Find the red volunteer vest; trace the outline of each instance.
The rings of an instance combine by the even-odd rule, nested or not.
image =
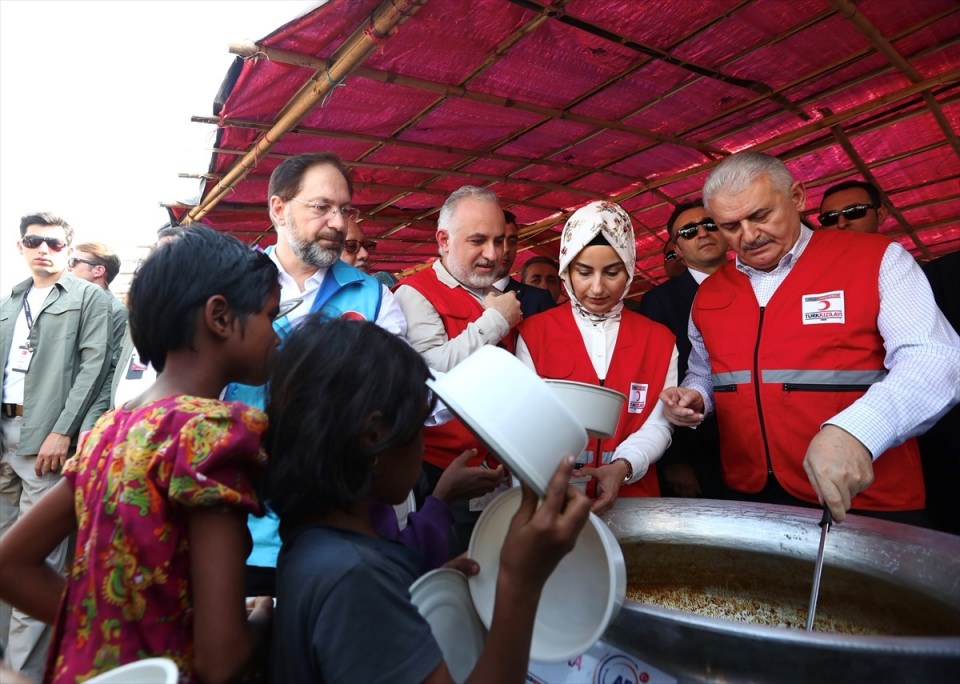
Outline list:
[[[398,285],[409,285],[422,294],[434,307],[442,319],[448,339],[453,339],[464,331],[470,323],[478,319],[484,312],[483,305],[460,287],[452,288],[440,281],[431,265],[403,279]],[[441,426],[424,427],[424,460],[440,468],[445,468],[466,449],[478,448],[478,455],[470,464],[477,465],[490,453],[460,420],[455,419]],[[516,332],[510,331],[500,343],[512,353],[515,349]]]
[[[691,313],[709,352],[721,442],[721,458],[725,481],[732,489],[752,493],[764,489],[769,471],[791,495],[814,504],[818,501],[802,465],[807,446],[822,424],[854,402],[885,375],[883,340],[876,326],[879,309],[878,273],[889,239],[880,236],[831,231],[816,231],[802,256],[763,310],[759,306],[748,279],[730,261],[700,286]],[[874,460],[875,482],[853,500],[851,507],[872,510],[914,510],[926,505],[917,442],[911,439]]]
[[[632,385],[646,385],[646,394],[642,409],[631,411],[629,400],[622,409],[616,432],[611,438],[591,440],[586,449],[589,465],[599,466],[609,463],[617,446],[643,425],[655,406],[661,393],[675,343],[675,337],[668,328],[624,308],[613,354],[605,381],[601,383],[595,371],[574,318],[572,307],[568,305],[553,308],[523,321],[518,331],[529,350],[538,374],[543,378],[567,380],[600,385],[617,390],[630,397]],[[660,496],[660,491],[655,467],[653,463],[645,476],[635,483],[621,487],[619,496]]]

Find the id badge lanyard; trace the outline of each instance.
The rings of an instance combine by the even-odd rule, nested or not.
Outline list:
[[[28,330],[28,334],[26,342],[19,347],[15,359],[12,370],[27,373],[34,351],[31,342],[32,330],[34,322],[30,305],[28,301],[28,296],[32,287],[32,282],[25,291],[22,302],[22,306]]]

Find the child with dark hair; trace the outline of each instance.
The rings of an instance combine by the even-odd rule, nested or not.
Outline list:
[[[367,322],[310,318],[286,340],[271,380],[268,413],[271,425],[264,440],[271,457],[265,480],[267,501],[280,518],[283,544],[278,563],[278,594],[271,664],[273,682],[453,682],[428,624],[411,602],[408,588],[418,575],[416,552],[400,543],[379,537],[371,521],[370,499],[397,505],[403,501],[420,474],[423,446],[421,427],[434,402],[425,384],[430,372],[421,357],[405,342]],[[527,487],[502,549],[493,619],[484,650],[468,682],[521,682],[525,680],[534,619],[542,587],[559,561],[573,547],[591,506],[583,493],[568,484],[574,458],[567,456],[552,479],[542,506]],[[367,382],[357,382],[357,368],[362,368]]]
[[[267,416],[241,403],[219,401],[218,396],[228,381],[265,382],[278,342],[271,323],[279,312],[278,271],[270,259],[234,239],[205,227],[195,227],[151,253],[134,277],[129,295],[131,333],[141,358],[160,371],[155,383],[141,395],[102,417],[64,468],[64,478],[0,540],[0,599],[56,626],[45,678],[47,682],[77,682],[126,663],[152,656],[170,657],[180,666],[181,682],[220,682],[237,678],[255,649],[273,611],[269,600],[257,599],[248,620],[243,599],[244,560],[249,544],[245,516],[261,509],[253,482],[267,460],[259,445]],[[45,555],[63,538],[76,533],[75,561],[66,579],[44,564]]]

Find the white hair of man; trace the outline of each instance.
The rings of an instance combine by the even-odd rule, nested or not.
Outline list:
[[[459,188],[449,195],[441,207],[438,218],[438,229],[446,230],[448,234],[452,238],[458,227],[454,219],[456,208],[461,201],[467,198],[473,198],[490,202],[499,205],[499,200],[496,194],[489,189],[476,186],[467,185]]]
[[[738,194],[759,177],[765,174],[770,178],[775,187],[789,197],[794,178],[783,162],[777,158],[766,154],[754,152],[741,152],[728,157],[717,166],[709,175],[704,185],[702,194],[705,209],[709,212],[711,199],[720,192]]]

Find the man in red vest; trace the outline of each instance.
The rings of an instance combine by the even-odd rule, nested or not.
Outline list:
[[[484,188],[465,186],[451,193],[440,210],[436,235],[440,257],[428,267],[400,281],[395,294],[407,321],[407,339],[433,370],[447,371],[484,345],[495,344],[514,351],[515,328],[522,318],[519,300],[514,292],[502,292],[494,286],[504,251],[505,231],[504,214],[494,193]],[[445,468],[466,449],[477,448],[479,455],[471,464],[478,463],[484,454],[479,442],[458,419],[442,425],[424,429],[424,483],[420,494],[429,493]],[[451,554],[465,550],[482,502],[474,501],[471,506],[452,505],[455,521],[451,542]],[[502,466],[494,470],[502,474]]]
[[[901,245],[877,234],[811,230],[800,221],[806,193],[779,159],[747,151],[729,157],[712,171],[703,189],[704,203],[738,257],[702,283],[694,302],[689,330],[692,347],[683,387],[668,388],[661,394],[668,418],[677,425],[695,426],[715,408],[720,429],[723,476],[727,486],[748,500],[829,507],[836,521],[843,521],[848,510],[915,524],[928,524],[919,454],[915,439],[960,399],[960,341],[937,307],[922,271]]]

